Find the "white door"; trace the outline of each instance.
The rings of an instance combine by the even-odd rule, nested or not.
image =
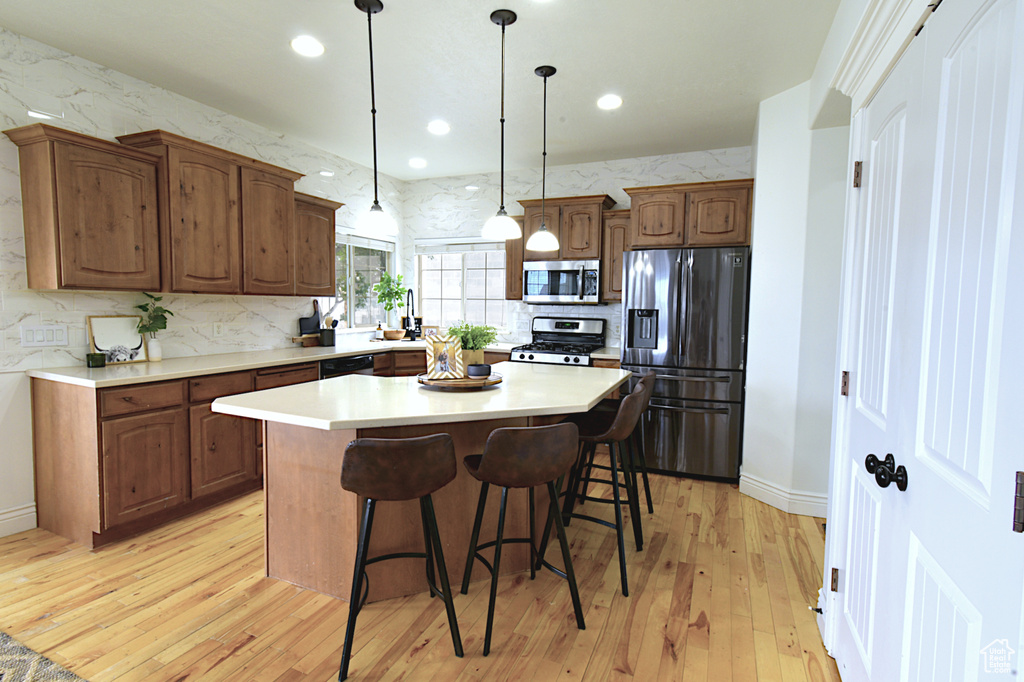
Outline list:
[[[1012,532],[1015,472],[1024,469],[1024,402],[1015,388],[1024,370],[1019,343],[1024,336],[1024,154],[1021,150],[1021,109],[1024,91],[1024,0],[958,0],[943,3],[857,122],[867,178],[861,194],[857,230],[865,235],[854,247],[846,280],[849,301],[844,319],[845,361],[853,368],[851,393],[839,422],[833,489],[837,540],[829,554],[841,567],[840,589],[826,616],[836,624],[832,648],[845,680],[1011,680],[1020,663],[1024,536]],[[863,468],[866,453],[892,453],[908,474],[907,491],[878,487]],[[880,130],[904,124],[903,164],[870,162],[880,147]],[[872,210],[878,196],[897,197],[895,232],[885,230],[887,214]],[[891,308],[884,309],[885,296],[871,294],[883,279],[892,283]],[[896,263],[891,274],[883,264]]]

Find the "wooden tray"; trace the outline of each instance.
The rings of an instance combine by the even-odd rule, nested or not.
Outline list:
[[[440,390],[459,391],[478,390],[501,383],[503,380],[502,374],[494,373],[485,378],[438,379],[430,379],[426,373],[417,374],[417,379],[420,384],[431,388],[435,388]]]

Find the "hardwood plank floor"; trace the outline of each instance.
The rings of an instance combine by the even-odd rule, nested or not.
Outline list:
[[[481,656],[487,605],[487,582],[479,580],[455,600],[466,656],[455,658],[442,603],[423,594],[366,605],[359,618],[350,675],[351,679],[526,680],[664,680],[707,681],[840,680],[835,663],[824,651],[810,606],[816,601],[824,552],[822,520],[785,514],[740,494],[736,486],[652,475],[655,515],[643,514],[645,549],[638,553],[627,538],[630,597],[622,597],[613,531],[576,520],[568,529],[588,629],[577,631],[566,584],[545,570],[532,582],[526,572],[500,580],[491,655]],[[348,608],[347,603],[263,577],[263,495],[254,493],[151,532],[92,552],[39,529],[0,539],[0,629],[92,682],[115,680],[315,680],[336,679]],[[610,504],[586,512],[612,519]]]

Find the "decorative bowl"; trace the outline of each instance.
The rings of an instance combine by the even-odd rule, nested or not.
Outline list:
[[[389,329],[383,331],[385,339],[394,341],[402,339],[406,336],[406,330],[402,329],[397,329],[393,330]]]
[[[467,368],[468,377],[473,378],[485,378],[490,376],[491,372],[491,364],[470,364]]]

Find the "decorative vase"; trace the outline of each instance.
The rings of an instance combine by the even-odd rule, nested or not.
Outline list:
[[[474,350],[462,349],[461,352],[462,353],[463,367],[467,368],[472,364],[484,364],[484,350]]]
[[[148,360],[154,362],[162,361],[162,346],[159,340],[154,337],[148,340],[147,347]]]

